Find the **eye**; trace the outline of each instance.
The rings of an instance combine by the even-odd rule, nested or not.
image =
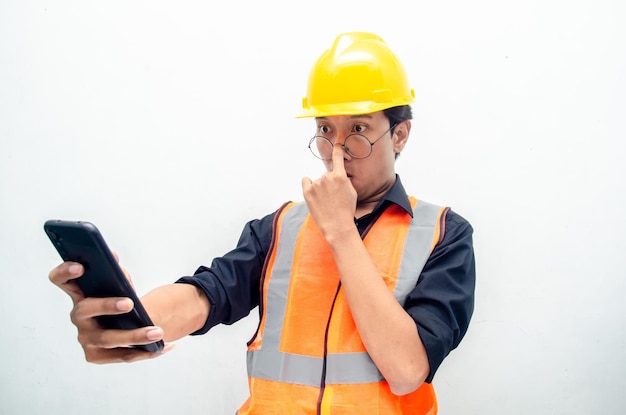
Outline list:
[[[361,124],[357,124],[353,126],[353,130],[356,134],[357,133],[361,134],[365,132],[367,128],[365,125]]]
[[[318,128],[320,135],[324,135],[325,136],[330,134],[331,130],[329,126],[325,125],[320,125]]]

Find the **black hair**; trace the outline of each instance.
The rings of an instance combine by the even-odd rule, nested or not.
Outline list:
[[[390,125],[396,125],[404,121],[413,119],[412,112],[412,108],[408,105],[399,106],[393,107],[383,110],[384,115],[388,118]]]
[[[411,107],[408,105],[399,106],[393,107],[383,110],[384,115],[388,118],[390,126],[394,126],[390,129],[392,136],[396,125],[404,121],[413,119],[412,111]],[[399,157],[400,153],[396,153],[395,156],[396,160]]]

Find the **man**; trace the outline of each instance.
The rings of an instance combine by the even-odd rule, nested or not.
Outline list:
[[[141,360],[159,355],[123,346],[149,343],[163,338],[167,343],[186,335],[204,333],[217,324],[237,321],[259,305],[260,325],[248,347],[250,397],[240,408],[238,414],[436,414],[436,397],[430,382],[444,357],[459,344],[467,329],[473,309],[475,275],[471,225],[454,212],[408,196],[395,172],[395,160],[407,143],[411,127],[411,103],[415,99],[402,64],[379,36],[361,32],[341,34],[314,65],[300,117],[315,117],[316,132],[308,145],[313,154],[324,162],[327,172],[317,180],[301,179],[305,203],[287,203],[271,215],[247,223],[236,248],[206,267],[200,267],[196,274],[150,292],[141,300],[156,326],[127,331],[104,330],[94,321],[95,316],[126,313],[133,308],[131,300],[116,298],[84,298],[74,281],[83,271],[79,264],[65,263],[51,271],[49,278],[73,298],[72,318],[88,361],[100,363]]]

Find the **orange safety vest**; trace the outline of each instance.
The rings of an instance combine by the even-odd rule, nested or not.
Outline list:
[[[404,414],[433,415],[437,413],[436,395],[431,383],[425,383],[414,392],[403,396],[394,395],[364,348],[340,284],[340,277],[328,245],[308,211],[305,203],[287,203],[277,214],[274,221],[274,235],[263,273],[259,328],[248,346],[248,372],[251,397],[239,408],[238,415],[303,414],[333,415],[354,414]],[[401,304],[415,286],[425,263],[443,233],[441,227],[446,209],[409,197],[414,211],[413,219],[404,209],[392,204],[372,226],[362,241],[389,288]]]

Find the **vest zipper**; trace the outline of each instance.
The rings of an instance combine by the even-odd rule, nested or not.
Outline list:
[[[320,383],[320,391],[317,404],[317,415],[322,415],[321,411],[325,388],[326,371],[327,361],[328,335],[331,321],[336,301],[341,288],[341,282],[339,282],[335,295],[332,302],[330,312],[325,331],[323,360],[322,373]],[[373,225],[376,220],[376,217],[360,234],[362,240],[363,240]]]
[[[323,400],[325,389],[326,367],[327,367],[328,339],[330,325],[335,305],[341,286],[341,282],[339,282],[331,307],[325,330],[324,345],[323,359],[322,372],[320,382],[320,391],[317,404],[317,415],[321,415],[322,402]]]

